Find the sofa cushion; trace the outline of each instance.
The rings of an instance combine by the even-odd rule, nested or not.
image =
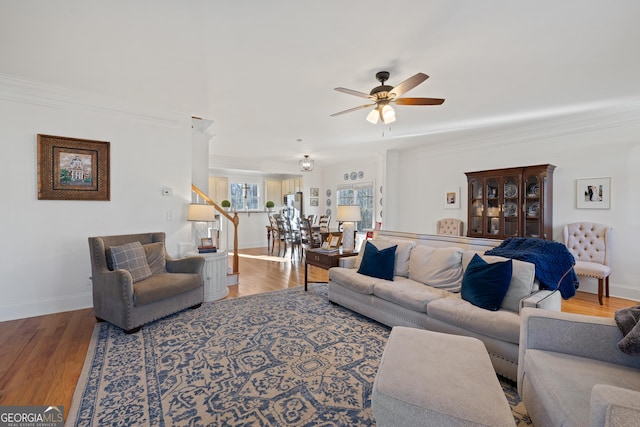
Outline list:
[[[450,294],[445,298],[432,301],[428,307],[428,315],[433,318],[470,331],[495,338],[499,340],[517,344],[519,343],[520,324],[520,318],[519,314],[506,310],[491,311],[475,306],[461,298],[461,294]]]
[[[338,267],[334,267],[329,270],[329,280],[337,283],[345,288],[361,294],[372,295],[374,291],[374,284],[382,280],[360,274],[354,269]]]
[[[462,265],[462,258],[463,250],[457,247],[435,248],[423,245],[417,245],[412,249],[409,264],[409,278],[427,285],[453,292],[458,292],[461,286],[463,274]]]
[[[166,272],[166,262],[164,249],[164,245],[161,241],[149,244],[143,245],[149,267],[153,275],[162,273]]]
[[[356,263],[355,268],[358,269],[362,260],[367,242],[371,243],[380,250],[393,246],[397,246],[396,251],[394,276],[409,277],[409,261],[411,252],[415,245],[415,242],[411,241],[400,240],[380,238],[376,238],[376,239],[369,241],[363,241]]]
[[[134,303],[137,307],[163,300],[197,288],[203,285],[203,280],[201,274],[179,273],[162,273],[150,277],[145,280],[135,283],[133,287]]]
[[[394,276],[395,256],[397,246],[393,246],[383,249],[379,249],[368,241],[366,242],[364,254],[357,272],[368,276],[392,281]]]
[[[427,305],[435,300],[443,298],[451,294],[450,292],[440,289],[433,288],[412,280],[400,277],[396,277],[395,282],[384,281],[380,281],[375,284],[373,291],[374,295],[380,298],[417,312],[427,312]]]
[[[112,261],[113,269],[118,270],[122,269],[130,272],[134,283],[145,279],[151,277],[152,273],[149,267],[144,249],[140,242],[132,242],[117,246],[112,246],[109,248]]]
[[[475,254],[464,273],[461,290],[461,294],[463,299],[479,307],[494,311],[498,310],[507,292],[510,283],[512,272],[512,262],[510,259],[506,261],[493,263],[489,264],[477,255]]]
[[[535,265],[528,262],[517,260],[512,260],[512,275],[509,287],[500,308],[510,310],[519,313],[521,300],[527,297],[537,290],[538,286],[535,277]],[[463,252],[462,261],[462,266],[465,271],[474,254],[477,254],[488,263],[502,262],[508,260],[509,258],[498,256],[484,255],[480,252],[468,250]]]
[[[527,349],[524,355],[524,363],[526,368],[525,383],[527,388],[531,387],[535,394],[535,399],[544,408],[550,422],[556,425],[590,426],[590,401],[593,387],[598,384],[605,384],[631,390],[640,391],[640,371],[634,368],[588,358],[541,350]]]

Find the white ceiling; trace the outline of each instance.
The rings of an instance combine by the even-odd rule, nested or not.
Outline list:
[[[255,169],[274,173],[274,162],[295,162],[304,154],[310,154],[317,164],[336,161],[353,149],[363,152],[417,143],[427,144],[443,132],[514,124],[625,103],[637,103],[640,93],[640,54],[640,2],[621,0],[612,3],[598,0],[529,1],[481,0],[319,1],[276,1],[213,2],[202,15],[214,18],[207,32],[212,44],[207,64],[211,78],[209,84],[209,113],[213,122],[212,165],[235,163],[233,158],[253,158]],[[366,122],[367,109],[336,117],[328,117],[333,113],[364,104],[366,100],[332,90],[340,86],[368,93],[376,85],[375,72],[390,70],[392,86],[420,71],[431,77],[405,96],[446,98],[442,106],[396,106],[397,121],[390,126]]]

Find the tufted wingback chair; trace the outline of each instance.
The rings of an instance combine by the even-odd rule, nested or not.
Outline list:
[[[445,235],[462,236],[464,231],[464,222],[461,220],[453,218],[445,218],[437,221],[437,234],[441,235]]]
[[[611,234],[612,228],[601,224],[586,222],[567,224],[563,229],[563,240],[565,245],[575,258],[576,262],[574,269],[578,276],[592,277],[598,279],[598,298],[601,306],[603,303],[603,289],[606,283],[606,296],[609,297],[609,276],[611,272],[610,265],[611,239]]]

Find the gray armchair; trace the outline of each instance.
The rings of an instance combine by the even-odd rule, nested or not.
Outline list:
[[[636,426],[640,417],[640,357],[627,355],[618,349],[617,343],[622,339],[622,334],[613,319],[529,308],[521,310],[521,325],[518,370],[518,391],[535,427],[556,426]]]
[[[195,308],[200,306],[204,298],[204,281],[201,273],[204,263],[204,258],[198,256],[174,260],[166,254],[164,232],[138,234],[94,237],[88,237],[92,270],[93,296],[94,314],[98,321],[107,321],[123,329],[128,333],[137,332],[142,325],[190,307]],[[137,267],[126,269],[114,267],[114,260],[112,254],[121,253],[120,248],[134,246],[138,256],[135,260],[147,272],[140,277]],[[144,252],[139,252],[140,244]]]

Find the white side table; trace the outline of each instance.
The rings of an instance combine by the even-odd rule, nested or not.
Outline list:
[[[223,250],[215,253],[203,253],[198,255],[203,257],[205,261],[202,274],[204,279],[204,301],[207,302],[221,299],[227,296],[229,292],[226,283],[228,260],[227,251]]]

